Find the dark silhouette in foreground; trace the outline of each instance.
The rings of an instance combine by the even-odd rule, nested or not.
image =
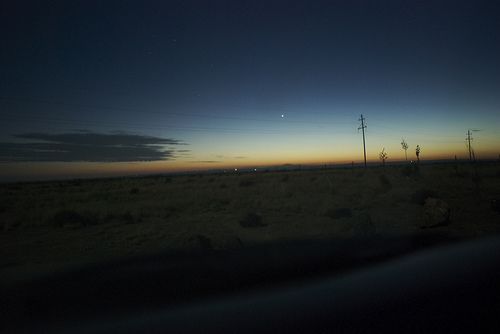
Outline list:
[[[137,259],[96,264],[30,279],[2,279],[0,303],[6,306],[0,314],[0,328],[3,333],[13,331],[102,333],[119,332],[334,332],[421,332],[466,331],[483,332],[500,325],[500,287],[498,283],[498,269],[500,265],[500,237],[496,236],[454,243],[442,234],[424,237],[383,237],[289,242],[220,252],[160,255]]]

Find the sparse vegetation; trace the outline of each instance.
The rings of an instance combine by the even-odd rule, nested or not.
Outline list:
[[[385,162],[388,158],[388,156],[386,152],[385,153],[385,148],[383,148],[383,149],[379,154],[379,158],[382,162],[383,166],[385,166]]]
[[[406,150],[405,151],[405,162],[407,162],[407,153],[408,145],[404,139],[402,137],[402,143],[401,141],[402,149]]]
[[[200,178],[194,175],[155,177],[6,184],[0,185],[0,244],[4,262],[29,263],[86,256],[98,258],[147,251],[177,249],[191,235],[203,235],[212,240],[214,250],[224,235],[233,235],[247,245],[257,242],[307,237],[348,236],[355,232],[350,225],[351,218],[365,211],[370,215],[379,235],[386,233],[415,233],[418,229],[418,216],[427,197],[441,198],[450,205],[451,213],[448,231],[457,235],[475,235],[479,233],[500,233],[498,214],[491,209],[491,200],[498,197],[500,186],[498,163],[469,165],[461,163],[458,178],[452,164],[386,166],[384,173],[378,167],[338,168],[317,170],[252,172]]]

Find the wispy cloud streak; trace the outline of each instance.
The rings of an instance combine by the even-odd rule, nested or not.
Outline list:
[[[44,133],[33,133],[17,134],[12,137],[31,141],[26,143],[0,142],[0,161],[7,162],[131,162],[168,160],[173,159],[175,150],[168,146],[179,145],[184,145],[180,140],[133,134],[122,132],[110,134],[104,134],[84,131],[77,133],[50,134]]]

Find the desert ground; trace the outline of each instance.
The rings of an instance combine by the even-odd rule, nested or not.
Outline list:
[[[379,235],[430,235],[439,233],[455,240],[500,233],[500,214],[492,209],[491,200],[500,197],[500,162],[471,164],[414,164],[392,166],[318,169],[287,171],[261,171],[250,173],[208,174],[173,176],[152,176],[148,177],[0,184],[0,269],[134,257],[157,252],[202,252],[214,250],[227,250],[248,245],[298,239],[321,239]],[[441,199],[449,205],[449,219],[445,225],[421,229],[419,222],[425,201],[429,197]]]

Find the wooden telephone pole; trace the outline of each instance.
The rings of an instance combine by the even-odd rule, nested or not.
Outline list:
[[[366,154],[365,141],[365,137],[364,130],[366,127],[366,125],[364,125],[364,119],[362,113],[359,120],[358,118],[358,121],[361,121],[361,125],[362,126],[358,127],[358,132],[360,128],[361,129],[362,129],[363,136],[363,140],[364,156],[364,165],[366,170]]]
[[[468,142],[469,155],[470,163],[472,163],[472,154],[471,143],[470,143],[473,138],[471,137],[471,133],[469,129],[467,133],[467,137],[466,139]]]

